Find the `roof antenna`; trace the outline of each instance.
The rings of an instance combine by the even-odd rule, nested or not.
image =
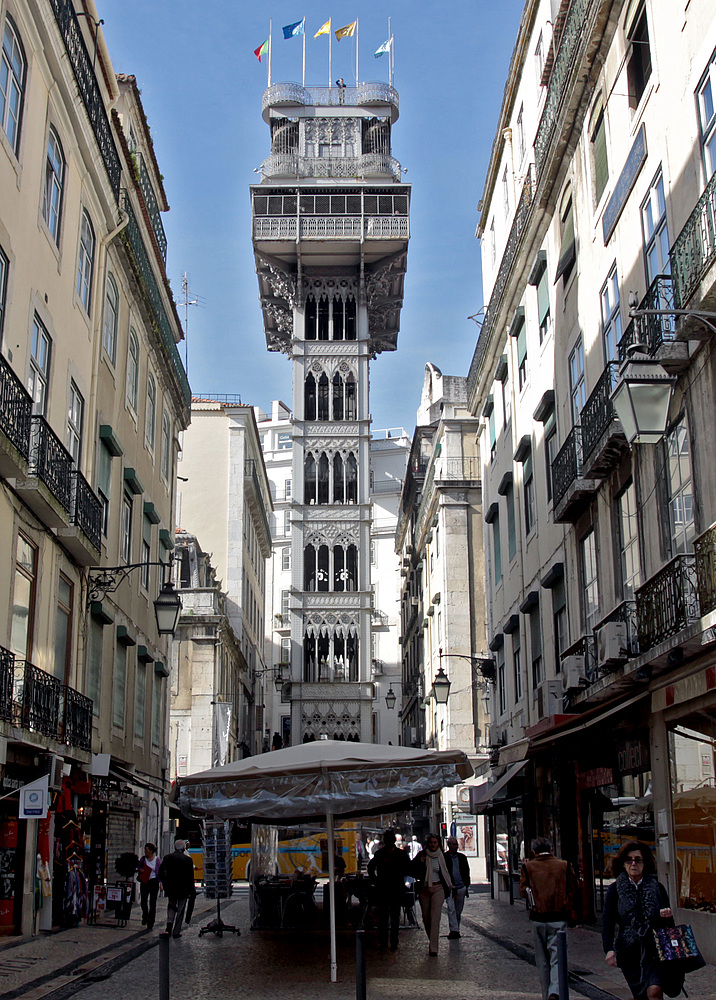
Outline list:
[[[179,306],[184,306],[185,310],[185,322],[184,326],[185,340],[185,371],[188,379],[188,310],[189,306],[197,306],[199,302],[198,296],[192,299],[189,296],[189,281],[187,272],[185,271],[182,276],[182,285],[183,301],[178,303]]]

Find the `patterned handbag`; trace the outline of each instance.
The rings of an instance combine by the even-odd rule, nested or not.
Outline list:
[[[658,960],[662,962],[671,964],[676,962],[683,972],[690,972],[700,968],[706,964],[697,946],[691,925],[677,925],[653,930]]]

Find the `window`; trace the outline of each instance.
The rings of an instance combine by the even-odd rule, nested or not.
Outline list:
[[[289,621],[290,599],[290,590],[281,590],[281,611],[282,621],[287,625]]]
[[[496,665],[498,698],[498,712],[500,716],[505,713],[507,705],[506,676],[504,647],[499,647],[496,651]]]
[[[627,32],[627,39],[631,44],[631,51],[627,65],[627,72],[629,103],[630,108],[637,109],[651,75],[652,67],[646,10],[643,4],[633,21],[631,29]]]
[[[539,331],[540,344],[544,342],[551,329],[551,317],[549,291],[548,275],[545,256],[544,266],[542,268],[536,283],[537,293]]]
[[[516,121],[517,143],[518,163],[521,163],[524,158],[526,150],[526,141],[523,111],[523,105],[521,105],[519,111]]]
[[[641,209],[645,259],[646,263],[647,284],[651,285],[657,275],[670,273],[669,242],[663,182],[661,171],[659,171],[649,190]]]
[[[37,547],[22,535],[18,534],[16,545],[15,574],[13,597],[11,635],[11,649],[19,659],[30,659],[32,654],[34,631],[35,598],[37,574]]]
[[[509,193],[509,182],[507,165],[505,167],[502,179],[502,188],[503,208],[504,216],[506,219],[509,215],[510,206]]]
[[[71,380],[68,408],[67,437],[67,447],[74,460],[75,464],[79,469],[81,456],[84,401],[75,383]]]
[[[281,641],[280,664],[290,664],[290,647],[291,641],[289,637],[282,637]]]
[[[153,679],[152,696],[152,743],[154,747],[159,747],[161,742],[162,722],[162,678],[155,674]]]
[[[519,629],[512,633],[513,674],[514,680],[515,700],[519,702],[522,698],[523,690],[521,659],[520,634]]]
[[[162,440],[161,463],[161,474],[164,481],[168,483],[170,479],[171,469],[171,427],[169,415],[164,410],[162,418]]]
[[[716,92],[716,52],[714,52],[707,70],[697,90],[697,96],[700,130],[704,161],[705,177],[707,183],[716,171],[716,114],[714,96]]]
[[[3,332],[7,289],[7,280],[9,264],[7,257],[0,248],[0,343],[2,343],[2,336]]]
[[[107,536],[109,521],[109,513],[111,490],[112,455],[106,444],[100,440],[98,459],[98,475],[97,479],[98,487],[98,493],[103,506],[102,532],[105,537]]]
[[[540,608],[538,604],[529,611],[531,659],[532,665],[532,679],[533,691],[541,684],[544,679],[544,673],[542,652]]]
[[[291,509],[284,510],[284,518],[283,533],[286,537],[291,535]]]
[[[284,494],[284,498],[287,500],[291,499],[292,493],[292,479],[286,479],[285,481]]]
[[[371,565],[376,565],[376,552],[377,554],[376,540],[372,539],[370,543],[370,561]]]
[[[137,335],[131,327],[129,332],[127,364],[126,397],[132,409],[136,411],[137,407],[138,393],[139,367],[139,347]]]
[[[535,64],[537,81],[538,85],[541,85],[545,62],[545,49],[543,35],[542,31],[540,31],[535,51]]]
[[[561,654],[568,646],[567,633],[567,623],[566,600],[564,577],[557,582],[552,591],[553,629],[555,660],[555,673],[559,674],[561,670]]]
[[[695,532],[694,527],[694,505],[688,424],[683,414],[666,436],[667,481],[672,555],[690,552]]]
[[[291,449],[292,445],[292,437],[291,433],[284,432],[278,434],[277,446],[278,450],[282,450]]]
[[[514,490],[511,484],[507,489],[505,495],[507,511],[508,550],[508,556],[510,563],[516,554],[516,524],[514,494]]]
[[[553,464],[558,452],[557,428],[554,410],[553,409],[544,424],[545,446],[547,496],[548,502],[552,502],[553,491],[552,472]]]
[[[504,377],[500,380],[501,388],[501,394],[503,414],[503,424],[506,428],[511,420],[511,393],[507,368],[506,367]]]
[[[119,641],[116,646],[113,682],[113,702],[112,717],[113,725],[124,728],[125,722],[126,683],[127,661],[127,646]]]
[[[156,384],[152,374],[148,372],[147,377],[146,404],[145,415],[145,442],[150,451],[154,451],[156,416]]]
[[[560,255],[555,276],[555,284],[562,276],[566,284],[576,261],[576,240],[573,211],[571,189],[563,196],[560,214]]]
[[[490,446],[491,461],[494,460],[496,452],[496,422],[495,417],[494,406],[493,404],[488,416],[488,423]]]
[[[593,123],[590,132],[593,179],[595,195],[595,205],[598,205],[608,182],[609,174],[605,117],[604,108],[600,107],[593,119]]]
[[[116,283],[112,275],[108,274],[106,286],[106,292],[104,318],[103,342],[104,350],[112,364],[116,364],[116,357],[119,299]]]
[[[499,513],[495,513],[492,521],[493,537],[494,567],[494,572],[495,586],[501,581],[502,577],[501,548],[500,525]]]
[[[575,426],[579,424],[581,411],[586,403],[586,393],[584,373],[584,359],[582,338],[580,336],[569,358],[570,391],[572,404],[572,419]]]
[[[72,637],[73,590],[72,583],[60,572],[58,579],[57,601],[56,605],[55,626],[54,675],[64,683],[68,683],[70,672]]]
[[[523,463],[523,484],[525,515],[525,524],[526,534],[529,534],[536,524],[536,504],[535,485],[534,481],[532,452],[531,447]]]
[[[48,140],[42,210],[42,215],[55,242],[59,244],[59,233],[65,170],[65,161],[61,145],[57,134],[52,126],[50,126]]]
[[[580,565],[582,589],[582,610],[583,624],[585,633],[591,631],[598,619],[599,609],[599,598],[595,532],[592,527],[579,542]]]
[[[605,362],[607,364],[618,359],[617,346],[622,338],[622,325],[620,311],[619,287],[616,267],[616,263],[612,268],[608,278],[601,290],[600,297],[602,328],[602,334]]]
[[[125,493],[123,496],[121,534],[121,557],[127,563],[131,563],[132,531],[132,515],[133,499],[131,495]]]
[[[142,548],[141,560],[142,564],[141,575],[141,585],[145,590],[149,590],[150,576],[151,549],[152,527],[152,523],[148,516],[144,514],[143,521]]]
[[[33,401],[33,413],[45,416],[47,408],[47,394],[51,352],[51,339],[36,314],[33,319],[31,347],[30,368],[28,380],[28,391]]]
[[[138,661],[136,666],[135,681],[135,704],[134,735],[136,739],[144,740],[145,724],[146,696],[146,663]]]
[[[496,260],[496,241],[494,219],[490,223],[489,238],[489,244],[491,265],[494,267]]]
[[[91,292],[95,247],[95,240],[94,231],[87,211],[83,209],[81,224],[76,291],[86,311],[90,312]]]
[[[0,122],[13,151],[16,155],[19,147],[20,126],[26,75],[26,62],[24,52],[14,25],[10,18],[6,16],[3,42],[2,57],[0,63]]]
[[[616,498],[617,534],[619,546],[619,559],[621,574],[621,595],[623,600],[633,600],[635,592],[641,581],[638,527],[636,497],[634,485],[631,481]]]
[[[94,617],[90,617],[89,627],[88,650],[86,694],[93,702],[93,715],[100,716],[100,706],[103,648],[103,624]]]
[[[526,325],[523,320],[517,335],[518,384],[520,390],[524,387],[527,381],[527,354]]]
[[[287,546],[282,549],[282,570],[287,571],[291,569],[291,548]]]

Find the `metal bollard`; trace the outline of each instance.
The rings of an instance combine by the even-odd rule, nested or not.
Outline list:
[[[169,1000],[170,994],[170,964],[169,960],[170,950],[170,939],[169,935],[160,935],[159,940],[159,1000]]]
[[[356,1000],[366,1000],[366,971],[364,941],[364,930],[358,929],[356,932]]]
[[[567,930],[560,930],[557,934],[558,983],[559,985],[559,1000],[569,1000],[568,970],[567,947]]]

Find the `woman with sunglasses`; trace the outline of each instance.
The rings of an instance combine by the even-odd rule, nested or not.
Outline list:
[[[674,923],[666,890],[657,878],[654,858],[650,848],[641,842],[630,842],[623,846],[613,862],[613,870],[616,880],[610,887],[605,898],[602,933],[607,965],[621,968],[635,1000],[663,1000],[665,984],[656,951],[653,930]],[[670,991],[673,985],[669,983],[669,995],[676,995]]]

